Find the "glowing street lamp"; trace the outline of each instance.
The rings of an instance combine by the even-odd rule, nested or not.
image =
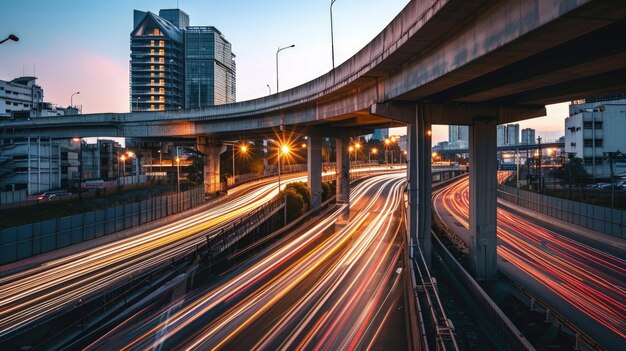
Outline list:
[[[370,166],[371,168],[371,156],[372,154],[376,155],[378,151],[378,149],[377,148],[372,148],[370,151],[369,155],[368,153],[368,163]]]

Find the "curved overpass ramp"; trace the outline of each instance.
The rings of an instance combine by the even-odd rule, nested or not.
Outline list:
[[[63,138],[75,136],[166,137],[222,136],[267,133],[284,126],[305,129],[320,124],[336,128],[367,129],[409,122],[416,116],[394,113],[390,106],[420,103],[422,115],[427,115],[432,123],[470,124],[478,117],[496,115],[500,124],[544,115],[544,104],[626,90],[626,46],[620,33],[626,32],[626,3],[619,0],[508,0],[496,1],[430,0],[410,2],[385,29],[360,51],[337,68],[318,78],[289,90],[263,98],[232,104],[192,110],[130,113],[108,113],[5,122],[2,126],[13,135],[37,135]]]

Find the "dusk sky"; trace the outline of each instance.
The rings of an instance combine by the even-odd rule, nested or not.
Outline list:
[[[120,0],[98,1],[64,0],[51,1],[37,0],[1,0],[0,5],[0,37],[13,33],[20,38],[19,43],[7,42],[0,46],[0,79],[9,80],[24,75],[35,75],[44,90],[45,100],[61,106],[69,106],[72,93],[80,90],[80,95],[74,95],[74,103],[83,107],[83,113],[112,112],[129,112],[129,38],[132,27],[134,9],[158,13],[159,8],[177,8],[177,0]],[[276,86],[275,57],[277,48],[295,44],[295,48],[282,51],[280,55],[280,91],[300,85],[325,73],[331,69],[329,1],[250,0],[228,1],[204,1],[180,0],[179,7],[190,15],[190,25],[208,25],[217,27],[232,44],[237,64],[237,102],[268,95],[268,83],[274,94]],[[354,54],[380,32],[408,2],[407,0],[337,0],[333,6],[335,45],[335,64],[339,65]],[[563,120],[567,115],[567,103],[548,107],[548,117],[521,122],[521,128],[534,127],[543,138],[554,139],[563,135]],[[434,126],[434,142],[447,139],[447,126]]]

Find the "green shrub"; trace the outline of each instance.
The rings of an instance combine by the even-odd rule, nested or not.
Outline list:
[[[285,186],[285,190],[289,189],[294,191],[300,195],[307,206],[310,204],[310,193],[308,188],[307,183],[301,182],[293,182],[295,183],[290,183]]]
[[[287,202],[287,222],[291,222],[300,216],[304,213],[305,205],[304,199],[299,193],[292,189],[285,189],[283,194],[286,198]]]

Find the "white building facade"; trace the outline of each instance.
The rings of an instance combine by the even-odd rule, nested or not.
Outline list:
[[[583,103],[572,104],[569,108],[570,116],[565,119],[565,152],[574,154],[575,158],[581,158],[586,172],[594,178],[609,178],[611,173],[610,164],[610,157],[611,153],[619,152],[626,153],[626,98],[612,100],[600,98],[592,100],[588,99]],[[613,162],[614,175],[626,173],[626,165],[619,161]]]

